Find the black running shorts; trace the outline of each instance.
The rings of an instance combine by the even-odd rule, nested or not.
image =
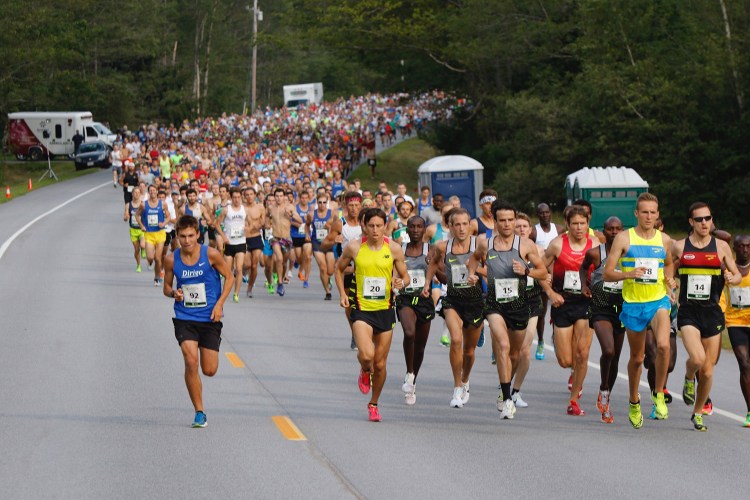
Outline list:
[[[369,325],[373,330],[373,334],[379,334],[387,331],[391,331],[395,328],[396,320],[393,308],[379,311],[362,311],[358,309],[352,308],[350,314],[350,319],[353,325],[356,321],[361,321]]]
[[[677,316],[677,325],[680,330],[684,326],[691,326],[699,330],[701,338],[709,338],[721,334],[725,326],[725,319],[723,313],[718,305],[706,306],[696,306],[692,304],[680,304]]]
[[[175,337],[180,345],[184,341],[197,341],[199,346],[210,350],[219,351],[221,339],[222,322],[201,322],[172,318],[175,331]]]

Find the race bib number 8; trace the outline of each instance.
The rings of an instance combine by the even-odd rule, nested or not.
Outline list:
[[[657,284],[658,280],[659,260],[654,258],[635,258],[635,268],[642,267],[646,269],[643,276],[634,280],[636,283],[647,284]]]
[[[425,277],[425,271],[421,269],[409,270],[410,281],[409,285],[406,290],[412,292],[420,290],[424,288],[426,278]]]
[[[468,288],[468,270],[466,265],[460,264],[452,264],[451,267],[451,278],[452,284],[454,288]]]
[[[519,298],[518,287],[519,280],[515,278],[507,278],[503,279],[494,279],[495,291],[495,298],[498,303],[504,303],[513,301]]]
[[[744,309],[750,307],[750,287],[729,287],[730,297],[730,302],[732,307],[738,309]]]
[[[687,286],[687,298],[693,300],[709,300],[711,289],[711,277],[706,275],[688,275]]]
[[[582,290],[580,278],[580,275],[578,271],[565,271],[563,286],[563,290],[570,293],[577,294],[581,294]]]
[[[199,284],[182,285],[183,295],[183,302],[186,308],[190,308],[203,307],[207,305],[205,286],[204,282]]]
[[[384,300],[386,297],[386,278],[370,277],[365,277],[363,287],[363,296],[365,299],[376,300]]]

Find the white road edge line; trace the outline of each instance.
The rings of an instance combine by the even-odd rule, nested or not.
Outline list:
[[[86,191],[75,196],[35,218],[22,227],[6,240],[0,248],[0,258],[1,260],[7,250],[16,238],[22,234],[26,230],[38,221],[62,208],[70,203],[94,191],[110,184],[112,182],[110,181],[94,187]]]
[[[713,411],[717,414],[738,422],[743,423],[745,422],[745,417],[720,409],[714,406]],[[597,370],[601,371],[600,365],[590,361],[587,361],[588,366]],[[627,382],[628,378],[627,374],[618,371],[618,378],[619,378]],[[682,396],[672,392],[673,399],[684,401]],[[650,390],[647,382],[641,380],[639,383],[640,386]],[[544,348],[546,350],[554,353],[554,348],[545,343]],[[532,344],[536,345],[539,343],[535,339]]]

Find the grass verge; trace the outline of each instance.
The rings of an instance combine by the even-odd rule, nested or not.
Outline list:
[[[40,181],[40,177],[48,170],[47,162],[34,162],[4,161],[0,160],[0,187],[4,191],[0,196],[0,203],[11,201],[5,197],[5,190],[8,185],[11,190],[11,200],[28,193],[28,180],[31,179],[34,190],[59,182],[47,177]],[[52,161],[52,169],[58,177],[60,182],[91,173],[99,171],[96,167],[77,172],[72,161]]]
[[[397,184],[401,182],[406,184],[408,192],[414,197],[418,187],[418,176],[417,171],[419,166],[426,161],[438,155],[438,151],[421,139],[413,138],[404,141],[377,155],[376,180],[371,180],[369,167],[365,162],[353,171],[348,177],[348,181],[358,178],[361,182],[362,190],[377,191],[379,181],[386,182],[390,190],[395,192]]]

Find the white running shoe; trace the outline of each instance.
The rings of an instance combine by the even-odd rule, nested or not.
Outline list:
[[[502,401],[502,394],[498,399],[497,404],[498,408],[501,413],[501,419],[513,419],[516,411],[516,407],[512,400],[513,399]]]
[[[412,392],[405,393],[405,403],[410,406],[415,404],[416,402],[416,388],[414,384]]]
[[[455,387],[453,393],[452,399],[450,403],[450,407],[455,408],[462,408],[463,406],[462,395],[463,391],[462,387]]]
[[[402,391],[407,394],[413,392],[415,387],[414,380],[415,382],[415,375],[412,373],[407,373],[405,377],[404,382],[402,387]]]
[[[518,392],[514,394],[513,393],[512,398],[511,398],[516,408],[524,408],[528,407],[528,403],[527,403],[522,399],[521,394],[522,393]]]
[[[468,381],[466,384],[462,384],[461,391],[462,389],[461,398],[463,404],[467,404],[469,400],[470,395],[470,391],[469,384]]]

